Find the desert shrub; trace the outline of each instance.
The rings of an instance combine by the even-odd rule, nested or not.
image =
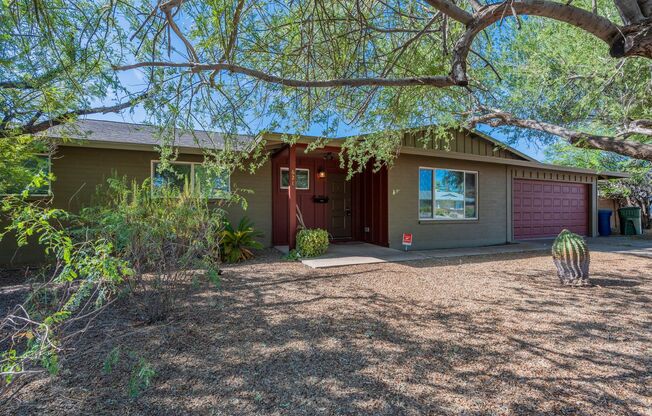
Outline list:
[[[0,233],[0,240],[9,231],[16,235],[19,246],[26,245],[30,238],[35,238],[52,260],[51,266],[43,270],[39,278],[34,280],[32,289],[23,303],[16,306],[0,323],[2,354],[0,358],[0,373],[6,382],[10,382],[14,377],[37,365],[55,375],[59,369],[59,355],[66,347],[75,334],[83,333],[86,326],[79,323],[90,320],[112,302],[125,280],[134,275],[128,262],[115,256],[112,242],[105,239],[73,238],[66,226],[73,220],[72,216],[64,211],[28,202],[24,197],[7,197],[2,202],[2,210],[10,223]]]
[[[263,248],[262,244],[255,239],[264,235],[260,232],[255,230],[252,222],[247,217],[243,217],[235,229],[227,219],[225,222],[224,229],[222,233],[221,243],[222,251],[222,259],[227,262],[234,263],[249,259],[254,256],[252,250]]]
[[[127,386],[127,393],[133,398],[140,396],[145,390],[151,386],[153,380],[156,376],[156,371],[151,363],[134,351],[128,351],[124,354],[121,348],[118,346],[112,349],[106,357],[103,363],[102,372],[105,375],[109,375],[119,368],[124,372],[129,371],[130,374]]]
[[[302,229],[297,233],[296,240],[297,250],[302,257],[311,257],[318,256],[325,253],[329,245],[329,236],[327,231],[322,229]]]
[[[26,300],[12,310],[0,323],[1,339],[0,374],[8,383],[16,376],[39,366],[54,375],[59,371],[61,351],[70,348],[69,343],[88,328],[89,321],[124,293],[147,323],[166,318],[179,297],[192,287],[191,281],[197,277],[198,269],[205,270],[209,280],[218,286],[223,213],[220,209],[210,207],[206,199],[197,195],[164,191],[155,197],[151,195],[149,180],[140,185],[112,177],[98,192],[93,204],[77,215],[29,201],[25,195],[3,198],[0,208],[8,223],[0,232],[0,239],[9,232],[15,235],[20,247],[35,238],[53,261],[35,283]],[[142,362],[133,380],[133,391],[138,392],[147,387],[154,375],[152,367]]]
[[[164,319],[190,284],[198,269],[205,270],[209,277],[218,275],[220,260],[220,242],[223,226],[223,210],[210,206],[207,199],[192,193],[163,189],[152,196],[149,179],[140,185],[134,182],[129,185],[124,179],[111,178],[106,187],[100,188],[92,206],[83,210],[80,216],[82,225],[77,232],[112,242],[117,256],[129,262],[135,272],[134,277],[128,281],[133,294],[134,304],[139,305],[141,313],[148,323]]]
[[[129,394],[132,398],[138,397],[141,393],[151,385],[152,379],[156,376],[156,372],[150,363],[143,358],[141,358],[133,369],[129,382],[128,390]]]

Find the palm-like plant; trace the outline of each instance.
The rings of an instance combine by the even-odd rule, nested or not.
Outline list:
[[[255,239],[261,237],[263,233],[254,229],[253,224],[247,217],[243,217],[234,230],[233,225],[227,220],[224,227],[221,244],[222,248],[222,260],[229,263],[235,263],[252,258],[254,255],[252,249],[260,249],[264,246]]]

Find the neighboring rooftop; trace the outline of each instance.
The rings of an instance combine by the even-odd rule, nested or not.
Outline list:
[[[121,144],[150,147],[161,144],[160,135],[161,130],[157,127],[149,125],[110,121],[94,120],[79,120],[74,123],[52,127],[43,134],[49,137],[82,140],[99,144],[117,143]],[[201,130],[194,130],[190,132],[185,131],[181,134],[178,133],[170,144],[182,148],[191,148],[195,149],[206,148],[217,150],[223,150],[227,144],[233,148],[240,150],[248,148],[256,141],[257,137],[246,135],[229,135],[221,133]]]

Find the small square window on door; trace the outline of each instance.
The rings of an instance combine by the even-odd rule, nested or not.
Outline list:
[[[296,170],[296,190],[310,190],[310,169],[298,168]],[[281,168],[280,183],[280,189],[287,189],[289,186],[289,168]]]

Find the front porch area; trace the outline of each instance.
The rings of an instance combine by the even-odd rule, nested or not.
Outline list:
[[[339,147],[329,146],[308,150],[308,146],[302,142],[291,145],[283,144],[273,151],[272,160],[272,241],[274,246],[288,246],[295,249],[297,228],[303,224],[307,228],[318,228],[327,230],[332,241],[340,242],[361,242],[388,247],[388,179],[387,168],[375,170],[371,161],[358,173],[348,178],[347,170],[340,166]]]

